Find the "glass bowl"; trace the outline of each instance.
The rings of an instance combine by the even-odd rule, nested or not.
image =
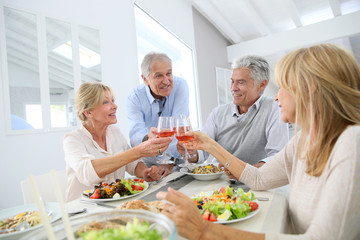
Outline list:
[[[99,223],[108,222],[126,224],[128,222],[133,222],[136,217],[138,223],[148,222],[150,229],[154,229],[161,235],[163,240],[173,240],[177,239],[177,232],[176,228],[174,224],[170,219],[163,215],[147,211],[139,210],[132,210],[118,210],[95,213],[80,217],[70,219],[71,228],[74,233],[79,230],[83,226],[92,222],[97,222]],[[41,228],[28,234],[21,238],[21,240],[38,240],[47,239],[45,228]],[[59,221],[51,225],[55,234],[56,239],[67,239],[65,228],[63,222]]]

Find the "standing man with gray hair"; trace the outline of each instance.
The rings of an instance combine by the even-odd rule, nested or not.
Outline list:
[[[269,80],[269,66],[267,61],[263,57],[250,55],[239,58],[232,63],[231,91],[233,96],[233,103],[221,105],[215,108],[210,114],[202,131],[221,145],[229,152],[248,163],[258,167],[262,166],[264,163],[283,148],[289,139],[288,125],[281,120],[281,113],[277,103],[271,97],[261,96]],[[205,152],[200,151],[196,159],[202,161],[208,158],[209,154]],[[179,144],[178,151],[183,152],[182,148]]]
[[[142,77],[144,83],[133,89],[127,100],[126,106],[126,110],[130,125],[130,130],[129,134],[131,147],[139,145],[142,142],[147,140],[149,136],[154,136],[152,128],[157,127],[159,116],[175,116],[182,113],[189,115],[189,91],[187,83],[184,79],[174,76],[172,70],[172,61],[166,54],[157,52],[149,52],[144,58],[141,65]],[[177,141],[175,137],[166,152],[176,159],[181,155],[177,152],[176,145]],[[155,158],[143,158],[144,162],[149,166],[156,164],[157,159]],[[170,173],[173,165],[164,165],[163,167],[167,169],[166,174]]]

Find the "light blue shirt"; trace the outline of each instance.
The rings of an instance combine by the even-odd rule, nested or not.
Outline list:
[[[189,115],[189,91],[187,83],[184,79],[174,76],[173,79],[173,87],[170,95],[160,103],[164,103],[162,111],[160,109],[159,100],[155,99],[152,95],[149,88],[144,83],[134,88],[130,95],[127,97],[126,110],[130,126],[129,139],[130,137],[130,145],[133,147],[140,144],[145,135],[147,135],[152,127],[157,127],[159,116],[170,116],[175,116],[182,113]],[[176,148],[177,141],[175,137],[174,138],[166,152],[172,156],[177,158],[181,157]],[[145,161],[149,166],[149,158],[145,159]],[[154,157],[152,161],[155,165],[156,160]]]
[[[283,122],[281,119],[281,114],[280,109],[275,101],[274,101],[272,105],[272,110],[268,116],[268,120],[266,122],[265,129],[259,129],[259,131],[265,132],[266,142],[264,149],[267,157],[262,159],[257,160],[267,162],[271,157],[281,150],[289,140],[288,124]],[[224,105],[215,108],[211,113],[208,118],[204,127],[203,126],[202,132],[207,134],[211,138],[215,140],[219,140],[219,137],[223,136],[223,129],[219,129],[217,121],[219,109],[223,107]],[[265,97],[261,96],[251,107],[250,107],[246,113],[240,114],[236,105],[232,103],[228,103],[230,104],[233,110],[228,112],[230,118],[235,118],[238,123],[245,121],[249,117],[255,113],[260,108],[261,100]],[[199,151],[199,162],[201,162],[209,157],[209,154],[203,151]],[[233,142],[232,145],[236,146],[240,146],[243,142]],[[253,123],[251,121],[245,126],[257,128],[259,126],[253,126],[247,125]],[[255,151],[258,149],[247,149],[250,151]],[[221,140],[224,141],[225,139]]]

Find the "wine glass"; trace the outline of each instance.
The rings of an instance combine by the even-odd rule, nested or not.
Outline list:
[[[160,116],[159,119],[157,129],[157,136],[158,138],[165,137],[172,137],[174,134],[174,120],[172,117],[166,116]],[[166,149],[161,156],[161,160],[158,160],[157,163],[162,164],[170,164],[174,163],[166,153]]]
[[[177,139],[179,143],[184,143],[189,142],[192,138],[193,140],[193,136],[190,136],[186,135],[187,132],[192,131],[191,123],[189,118],[184,114],[181,114],[176,117],[175,137],[177,138]],[[188,167],[195,164],[189,162],[188,159],[190,157],[188,152],[186,148],[184,146],[185,152],[184,156],[181,157],[186,160],[184,164],[179,164],[180,167]]]

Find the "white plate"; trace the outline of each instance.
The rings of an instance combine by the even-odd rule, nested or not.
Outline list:
[[[249,212],[247,216],[243,218],[236,219],[225,221],[217,221],[213,223],[224,224],[229,224],[242,221],[246,220],[253,217],[258,213],[260,209],[260,204],[259,206],[255,211]],[[259,204],[259,202],[256,198],[255,200],[252,201],[255,202]]]
[[[145,188],[141,192],[131,195],[126,196],[122,196],[119,198],[114,198],[98,199],[90,199],[90,198],[83,195],[82,194],[82,198],[86,199],[87,201],[98,202],[108,202],[117,201],[133,197],[138,195],[144,192],[148,189],[149,185],[148,182],[144,181]],[[94,191],[92,190],[87,190],[83,192],[86,193]]]
[[[206,174],[194,174],[189,172],[189,170],[191,171],[195,168],[201,166],[210,165],[208,164],[201,164],[199,165],[192,165],[187,168],[182,168],[181,167],[180,172],[186,173],[185,174],[193,176],[196,180],[205,181],[214,180],[220,178],[223,174],[223,170],[222,172]],[[212,164],[215,165],[216,167],[216,164]]]
[[[0,210],[0,221],[4,220],[8,218],[16,215],[26,211],[38,211],[38,208],[36,204],[25,204],[27,205],[22,205],[5,209]],[[33,227],[26,229],[22,231],[12,232],[13,233],[0,234],[0,239],[17,239],[22,235],[29,232],[39,228],[43,226],[43,224],[40,224]],[[46,205],[46,210],[49,211],[53,211],[50,221],[53,222],[61,218],[61,213],[60,208],[58,203],[52,202],[47,202]]]
[[[260,209],[260,205],[258,200],[256,199],[251,202],[255,202],[259,205],[257,209],[254,211],[249,212],[247,216],[242,218],[230,220],[222,221],[218,221],[212,223],[223,224],[229,224],[246,220],[253,217],[258,213]],[[205,192],[206,195],[211,196],[213,192],[214,191],[209,191],[211,192]],[[193,198],[197,197],[198,196],[194,196]]]

